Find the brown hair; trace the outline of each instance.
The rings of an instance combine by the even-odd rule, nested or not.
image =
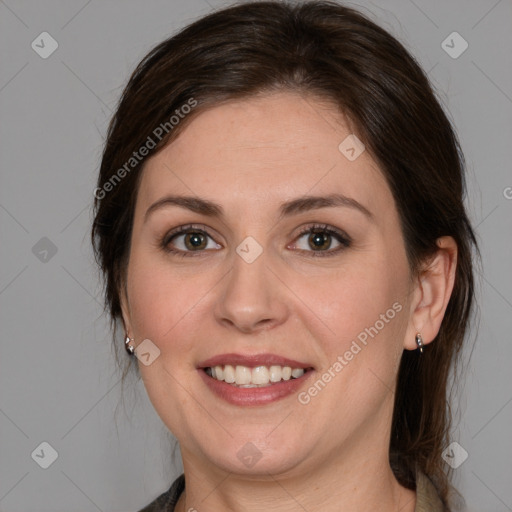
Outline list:
[[[268,92],[287,90],[309,93],[334,102],[355,127],[357,135],[380,166],[393,194],[400,219],[412,276],[416,275],[437,249],[436,240],[447,234],[454,238],[458,247],[458,260],[454,287],[438,336],[420,355],[416,352],[404,350],[398,374],[389,454],[391,466],[401,484],[414,489],[416,470],[421,470],[431,478],[448,510],[450,483],[441,453],[447,444],[451,421],[448,388],[450,371],[458,360],[470,319],[474,295],[472,248],[479,249],[462,201],[465,193],[464,161],[456,136],[425,75],[415,60],[395,38],[357,11],[326,1],[291,4],[280,1],[238,4],[207,15],[155,47],[139,64],[130,78],[109,127],[98,180],[92,238],[96,257],[105,279],[105,306],[111,317],[116,348],[123,345],[116,337],[116,322],[121,318],[120,295],[123,291],[136,196],[144,162],[171,141],[201,111],[222,102]],[[192,100],[196,106],[176,124],[168,121],[188,104]],[[129,159],[150,140],[154,145],[143,158]]]

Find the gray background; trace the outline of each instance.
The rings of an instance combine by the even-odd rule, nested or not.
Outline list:
[[[102,297],[88,239],[93,193],[106,126],[130,72],[150,48],[189,22],[224,4],[214,0],[136,1],[0,1],[0,162],[1,168],[0,213],[1,238],[0,299],[1,343],[0,376],[0,511],[136,511],[166,489],[182,468],[171,460],[168,435],[145,395],[141,382],[128,383],[125,407],[113,414],[121,398],[120,376],[116,371],[106,319],[102,315]],[[482,246],[483,270],[478,272],[479,333],[469,339],[475,346],[460,399],[454,404],[461,420],[454,438],[470,455],[455,472],[455,480],[466,499],[469,511],[496,512],[512,510],[512,411],[511,360],[512,274],[510,270],[512,217],[512,105],[512,2],[508,0],[453,1],[391,0],[377,3],[364,1],[350,4],[360,7],[401,40],[427,70],[457,128],[468,163],[468,207]],[[51,56],[44,60],[30,46],[42,31],[48,31],[60,46]],[[440,43],[455,30],[470,44],[467,50],[455,60],[446,53]],[[49,469],[42,469],[30,455],[45,440],[59,453]]]

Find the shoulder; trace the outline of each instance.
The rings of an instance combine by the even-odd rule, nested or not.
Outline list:
[[[422,472],[418,472],[416,475],[416,503],[415,512],[443,512],[447,511],[440,498],[436,488],[431,480]]]
[[[138,512],[173,512],[176,504],[185,487],[185,481],[184,474],[181,474],[172,484],[168,491],[167,491],[162,494],[152,502]]]

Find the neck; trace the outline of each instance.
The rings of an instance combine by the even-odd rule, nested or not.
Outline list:
[[[203,463],[195,463],[190,454],[183,453],[186,487],[176,507],[176,512],[208,510],[210,512],[236,512],[249,511],[254,512],[278,510],[282,512],[304,510],[311,512],[341,512],[357,510],[378,510],[382,512],[415,512],[415,492],[404,488],[399,484],[394,476],[387,460],[387,453],[376,462],[375,451],[368,447],[367,456],[362,458],[359,454],[359,465],[347,464],[339,461],[355,459],[333,456],[306,471],[272,475],[268,472],[256,475],[242,475],[223,471]]]

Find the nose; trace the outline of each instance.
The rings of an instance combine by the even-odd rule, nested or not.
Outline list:
[[[232,270],[228,273],[222,283],[223,287],[217,301],[215,313],[218,322],[231,328],[247,333],[262,331],[276,327],[286,321],[289,314],[289,309],[286,298],[286,288],[273,270],[267,266],[267,259],[264,252],[252,263],[247,262],[236,253]]]

